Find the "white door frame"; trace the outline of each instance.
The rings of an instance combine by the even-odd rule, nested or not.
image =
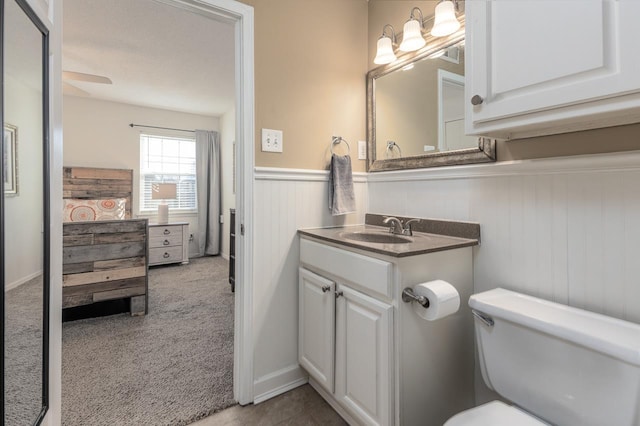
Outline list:
[[[438,83],[438,151],[445,151],[448,149],[445,142],[445,133],[444,110],[444,93],[446,84],[456,85],[462,87],[464,90],[465,81],[465,77],[461,75],[441,69],[438,69],[437,77]]]
[[[236,107],[237,191],[236,226],[243,224],[247,232],[236,239],[238,258],[237,264],[234,329],[234,398],[243,405],[253,402],[253,307],[252,303],[253,285],[253,213],[254,129],[254,24],[252,7],[233,0],[156,0],[175,6],[185,8],[210,17],[216,17],[235,24],[235,55]],[[62,273],[62,122],[62,86],[61,82],[62,62],[62,16],[63,0],[27,0],[50,30],[50,79],[51,201],[51,280],[49,362],[49,409],[43,421],[44,426],[56,426],[61,424],[61,413]]]
[[[233,378],[234,398],[242,406],[253,402],[253,308],[252,298],[253,294],[253,175],[255,162],[254,141],[254,20],[253,7],[234,0],[155,0],[163,3],[182,8],[208,17],[234,23],[235,29],[235,64],[236,148],[237,162],[236,177],[237,181],[236,202],[236,270],[234,336],[234,371]]]

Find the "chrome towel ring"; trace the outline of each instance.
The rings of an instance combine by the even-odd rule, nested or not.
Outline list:
[[[342,142],[346,144],[347,145],[348,153],[350,153],[350,146],[347,141],[340,136],[333,136],[332,139],[330,150],[331,154],[334,154],[334,146],[339,144]]]

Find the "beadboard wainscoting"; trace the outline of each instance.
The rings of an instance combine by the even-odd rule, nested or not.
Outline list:
[[[404,172],[369,174],[369,212],[470,221],[481,223],[481,245],[474,248],[474,292],[501,287],[635,322],[640,324],[640,262],[638,258],[640,239],[640,152],[555,158]]]
[[[368,203],[366,173],[354,173],[354,185],[356,200],[356,213],[333,217],[328,210],[328,171],[256,167],[255,171],[254,202],[254,273],[253,282],[255,354],[254,363],[254,401],[258,403],[306,382],[308,377],[298,365],[298,278],[299,244],[296,232],[299,228],[306,228],[364,223],[364,217]]]

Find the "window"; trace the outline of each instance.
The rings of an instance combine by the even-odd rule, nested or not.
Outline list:
[[[195,138],[182,138],[141,134],[140,139],[141,160],[140,175],[140,209],[141,213],[156,211],[160,200],[152,200],[151,189],[153,183],[177,183],[177,199],[166,201],[171,210],[193,211],[197,210],[196,187],[196,171]]]

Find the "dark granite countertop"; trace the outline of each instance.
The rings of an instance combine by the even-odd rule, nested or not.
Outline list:
[[[389,235],[388,227],[364,224],[366,225],[359,225],[297,230],[300,235],[309,237],[345,246],[394,257],[405,257],[446,250],[478,245],[480,240],[476,238],[466,238],[414,231],[412,236],[400,236],[411,240],[411,242],[403,243],[378,243],[359,241],[347,238],[350,233],[367,233],[385,235]]]

